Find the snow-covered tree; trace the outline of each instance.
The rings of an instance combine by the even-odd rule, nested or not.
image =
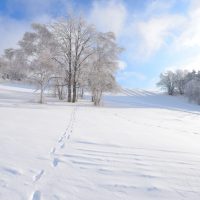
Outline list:
[[[27,60],[29,63],[29,74],[28,76],[31,81],[37,86],[40,91],[40,98],[39,102],[42,103],[44,102],[44,91],[47,87],[49,83],[49,82],[54,76],[53,66],[52,53],[54,50],[54,42],[53,37],[51,33],[48,29],[46,25],[40,24],[32,24],[33,32],[26,32],[23,37],[23,38],[19,43],[20,46],[23,51],[26,55],[27,56]]]
[[[160,80],[157,84],[157,86],[161,87],[162,89],[166,90],[169,95],[173,95],[175,91],[176,76],[175,75],[172,71],[168,71],[164,73],[161,73],[160,76]]]
[[[103,92],[111,92],[117,89],[117,84],[115,78],[115,74],[118,68],[118,62],[117,62],[119,54],[122,50],[122,49],[118,47],[115,37],[114,33],[109,32],[107,33],[98,33],[96,37],[96,41],[94,49],[95,52],[92,57],[89,70],[88,73],[88,81],[90,90],[92,94],[92,99],[95,105],[99,105],[100,104]]]
[[[56,22],[52,27],[53,33],[55,39],[59,45],[58,52],[54,58],[60,66],[60,67],[64,69],[65,77],[66,82],[68,87],[68,102],[76,102],[76,91],[78,84],[79,80],[79,76],[86,61],[92,55],[92,51],[93,39],[95,34],[95,30],[93,26],[86,23],[85,19],[81,17],[72,16],[71,14],[67,19]]]
[[[186,85],[185,90],[185,94],[188,98],[190,102],[191,101],[198,103],[200,106],[200,80],[196,79],[189,81]]]
[[[194,69],[192,72],[189,72],[185,70],[176,70],[176,72],[168,71],[160,75],[160,79],[159,83],[157,83],[158,86],[166,90],[168,90],[167,91],[169,95],[173,95],[175,91],[177,91],[182,95],[184,94],[189,100],[190,101],[200,104],[200,71],[196,72]]]
[[[19,49],[14,49],[10,48],[4,50],[4,54],[2,58],[2,63],[3,61],[2,68],[2,76],[5,78],[12,80],[24,80],[26,76],[26,63],[25,58],[23,52]]]
[[[5,79],[7,78],[6,70],[7,72],[6,67],[6,63],[4,57],[0,57],[0,78]]]
[[[187,81],[186,76],[187,78],[188,71],[184,70],[176,70],[175,75],[175,86],[181,96],[182,94],[183,96],[185,88]]]

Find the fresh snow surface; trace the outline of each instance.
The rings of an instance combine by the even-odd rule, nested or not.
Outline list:
[[[200,200],[200,106],[189,104],[185,99],[178,97],[172,97],[159,93],[142,90],[122,90],[123,94],[113,96],[109,95],[104,98],[104,107],[93,107],[90,102],[83,100],[75,104],[57,101],[51,97],[46,98],[48,103],[41,105],[36,103],[38,94],[33,94],[26,89],[0,85],[0,200],[7,200],[136,200],[149,200],[153,199],[164,200]]]

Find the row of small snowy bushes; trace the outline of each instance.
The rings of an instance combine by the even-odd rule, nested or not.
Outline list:
[[[174,72],[169,70],[170,71],[165,72],[160,74],[160,79],[156,86],[158,86],[165,90],[169,95],[173,95],[178,93],[181,95],[185,95],[189,100],[190,101],[198,103],[200,106],[200,71],[196,72],[196,71],[189,72],[185,70],[178,70]]]

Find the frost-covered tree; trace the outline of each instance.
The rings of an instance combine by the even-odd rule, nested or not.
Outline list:
[[[77,87],[79,86],[80,78],[81,73],[83,73],[85,65],[88,59],[91,59],[91,57],[94,53],[93,47],[94,45],[96,33],[94,26],[87,24],[87,22],[81,17],[80,17],[75,20],[74,31],[74,46],[73,65],[72,71],[73,75],[72,79],[73,81],[73,95],[72,102],[75,102],[77,98]]]
[[[175,75],[175,86],[181,96],[182,94],[183,96],[185,88],[187,81],[187,77],[186,79],[188,72],[189,71],[183,70],[176,70]]]
[[[47,87],[49,83],[49,82],[54,76],[53,66],[52,53],[54,50],[54,42],[53,37],[51,33],[48,29],[46,25],[40,24],[32,24],[33,32],[26,32],[23,37],[23,38],[19,43],[20,46],[24,53],[26,54],[27,60],[29,63],[29,74],[28,76],[31,81],[37,86],[40,91],[40,98],[39,102],[42,103],[44,102],[44,91]]]
[[[56,61],[58,65],[58,69],[57,71],[60,75],[60,72],[62,72],[63,78],[66,84],[68,89],[67,94],[68,92],[68,102],[71,102],[71,97],[72,69],[72,44],[73,20],[68,18],[67,19],[66,21],[62,20],[54,23],[52,26],[52,30],[54,38],[58,44],[58,48],[55,50],[57,50],[54,56],[54,60]]]
[[[196,72],[194,69],[192,72],[188,72],[185,78],[186,79],[186,83],[188,83],[190,81],[195,79],[196,77]]]
[[[3,80],[4,79],[8,78],[6,72],[7,71],[6,68],[6,63],[4,57],[0,57],[0,76]]]
[[[184,94],[189,100],[190,101],[200,104],[200,71],[196,72],[194,69],[192,72],[189,72],[185,70],[177,70],[175,73],[171,71],[168,71],[160,75],[160,80],[158,84],[158,86],[162,87],[163,89],[167,90],[169,95],[173,95],[174,92],[177,91],[182,95]]]
[[[25,57],[23,53],[20,49],[14,49],[10,48],[4,50],[4,54],[2,58],[3,65],[2,68],[2,73],[3,78],[6,78],[12,80],[24,80],[26,76],[26,62]]]
[[[195,102],[199,104],[200,106],[200,80],[196,79],[189,81],[186,85],[185,91],[185,95],[188,97],[189,101]]]
[[[76,91],[79,81],[79,77],[85,62],[92,55],[92,51],[93,39],[95,34],[95,30],[93,26],[86,23],[86,21],[81,17],[72,16],[68,16],[68,18],[57,22],[52,26],[53,33],[55,39],[59,45],[58,52],[55,56],[55,60],[60,66],[60,67],[64,69],[65,77],[66,82],[68,87],[68,102],[76,102],[76,95],[77,91]]]
[[[162,89],[166,90],[169,95],[173,95],[175,91],[176,82],[176,78],[175,74],[171,71],[166,71],[168,72],[162,73],[160,75],[160,80],[157,84],[157,86],[161,87]]]
[[[94,105],[98,105],[100,104],[103,92],[109,92],[113,91],[117,89],[117,84],[115,78],[115,74],[118,68],[118,62],[117,62],[119,54],[122,50],[122,49],[118,47],[115,37],[114,33],[109,32],[107,33],[98,33],[96,37],[96,41],[94,49],[95,52],[92,57],[89,70],[88,73],[88,82],[89,88],[92,94],[92,99],[94,103]]]

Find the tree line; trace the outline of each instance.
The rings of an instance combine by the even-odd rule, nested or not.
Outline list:
[[[176,70],[175,72],[168,70],[170,71],[165,72],[160,74],[160,79],[158,83],[157,82],[157,86],[162,88],[162,89],[166,90],[169,95],[179,94],[181,95],[185,95],[189,100],[190,101],[198,103],[200,106],[200,71],[198,71],[192,70],[194,71],[190,72],[186,70]]]
[[[0,71],[2,79],[25,81],[29,81],[35,84],[40,92],[40,103],[44,103],[45,90],[51,88],[55,95],[61,100],[66,98],[68,102],[76,102],[79,95],[82,96],[85,90],[90,91],[92,95],[92,100],[96,106],[100,104],[103,92],[110,92],[115,91],[118,87],[115,77],[116,72],[118,69],[118,60],[119,55],[123,49],[118,46],[114,32],[98,32],[93,24],[89,24],[82,16],[76,16],[70,15],[65,19],[60,19],[51,24],[40,24],[36,23],[32,24],[32,31],[28,32],[25,32],[22,38],[18,43],[18,48],[14,49],[13,48],[5,49],[4,53],[0,58]]]

